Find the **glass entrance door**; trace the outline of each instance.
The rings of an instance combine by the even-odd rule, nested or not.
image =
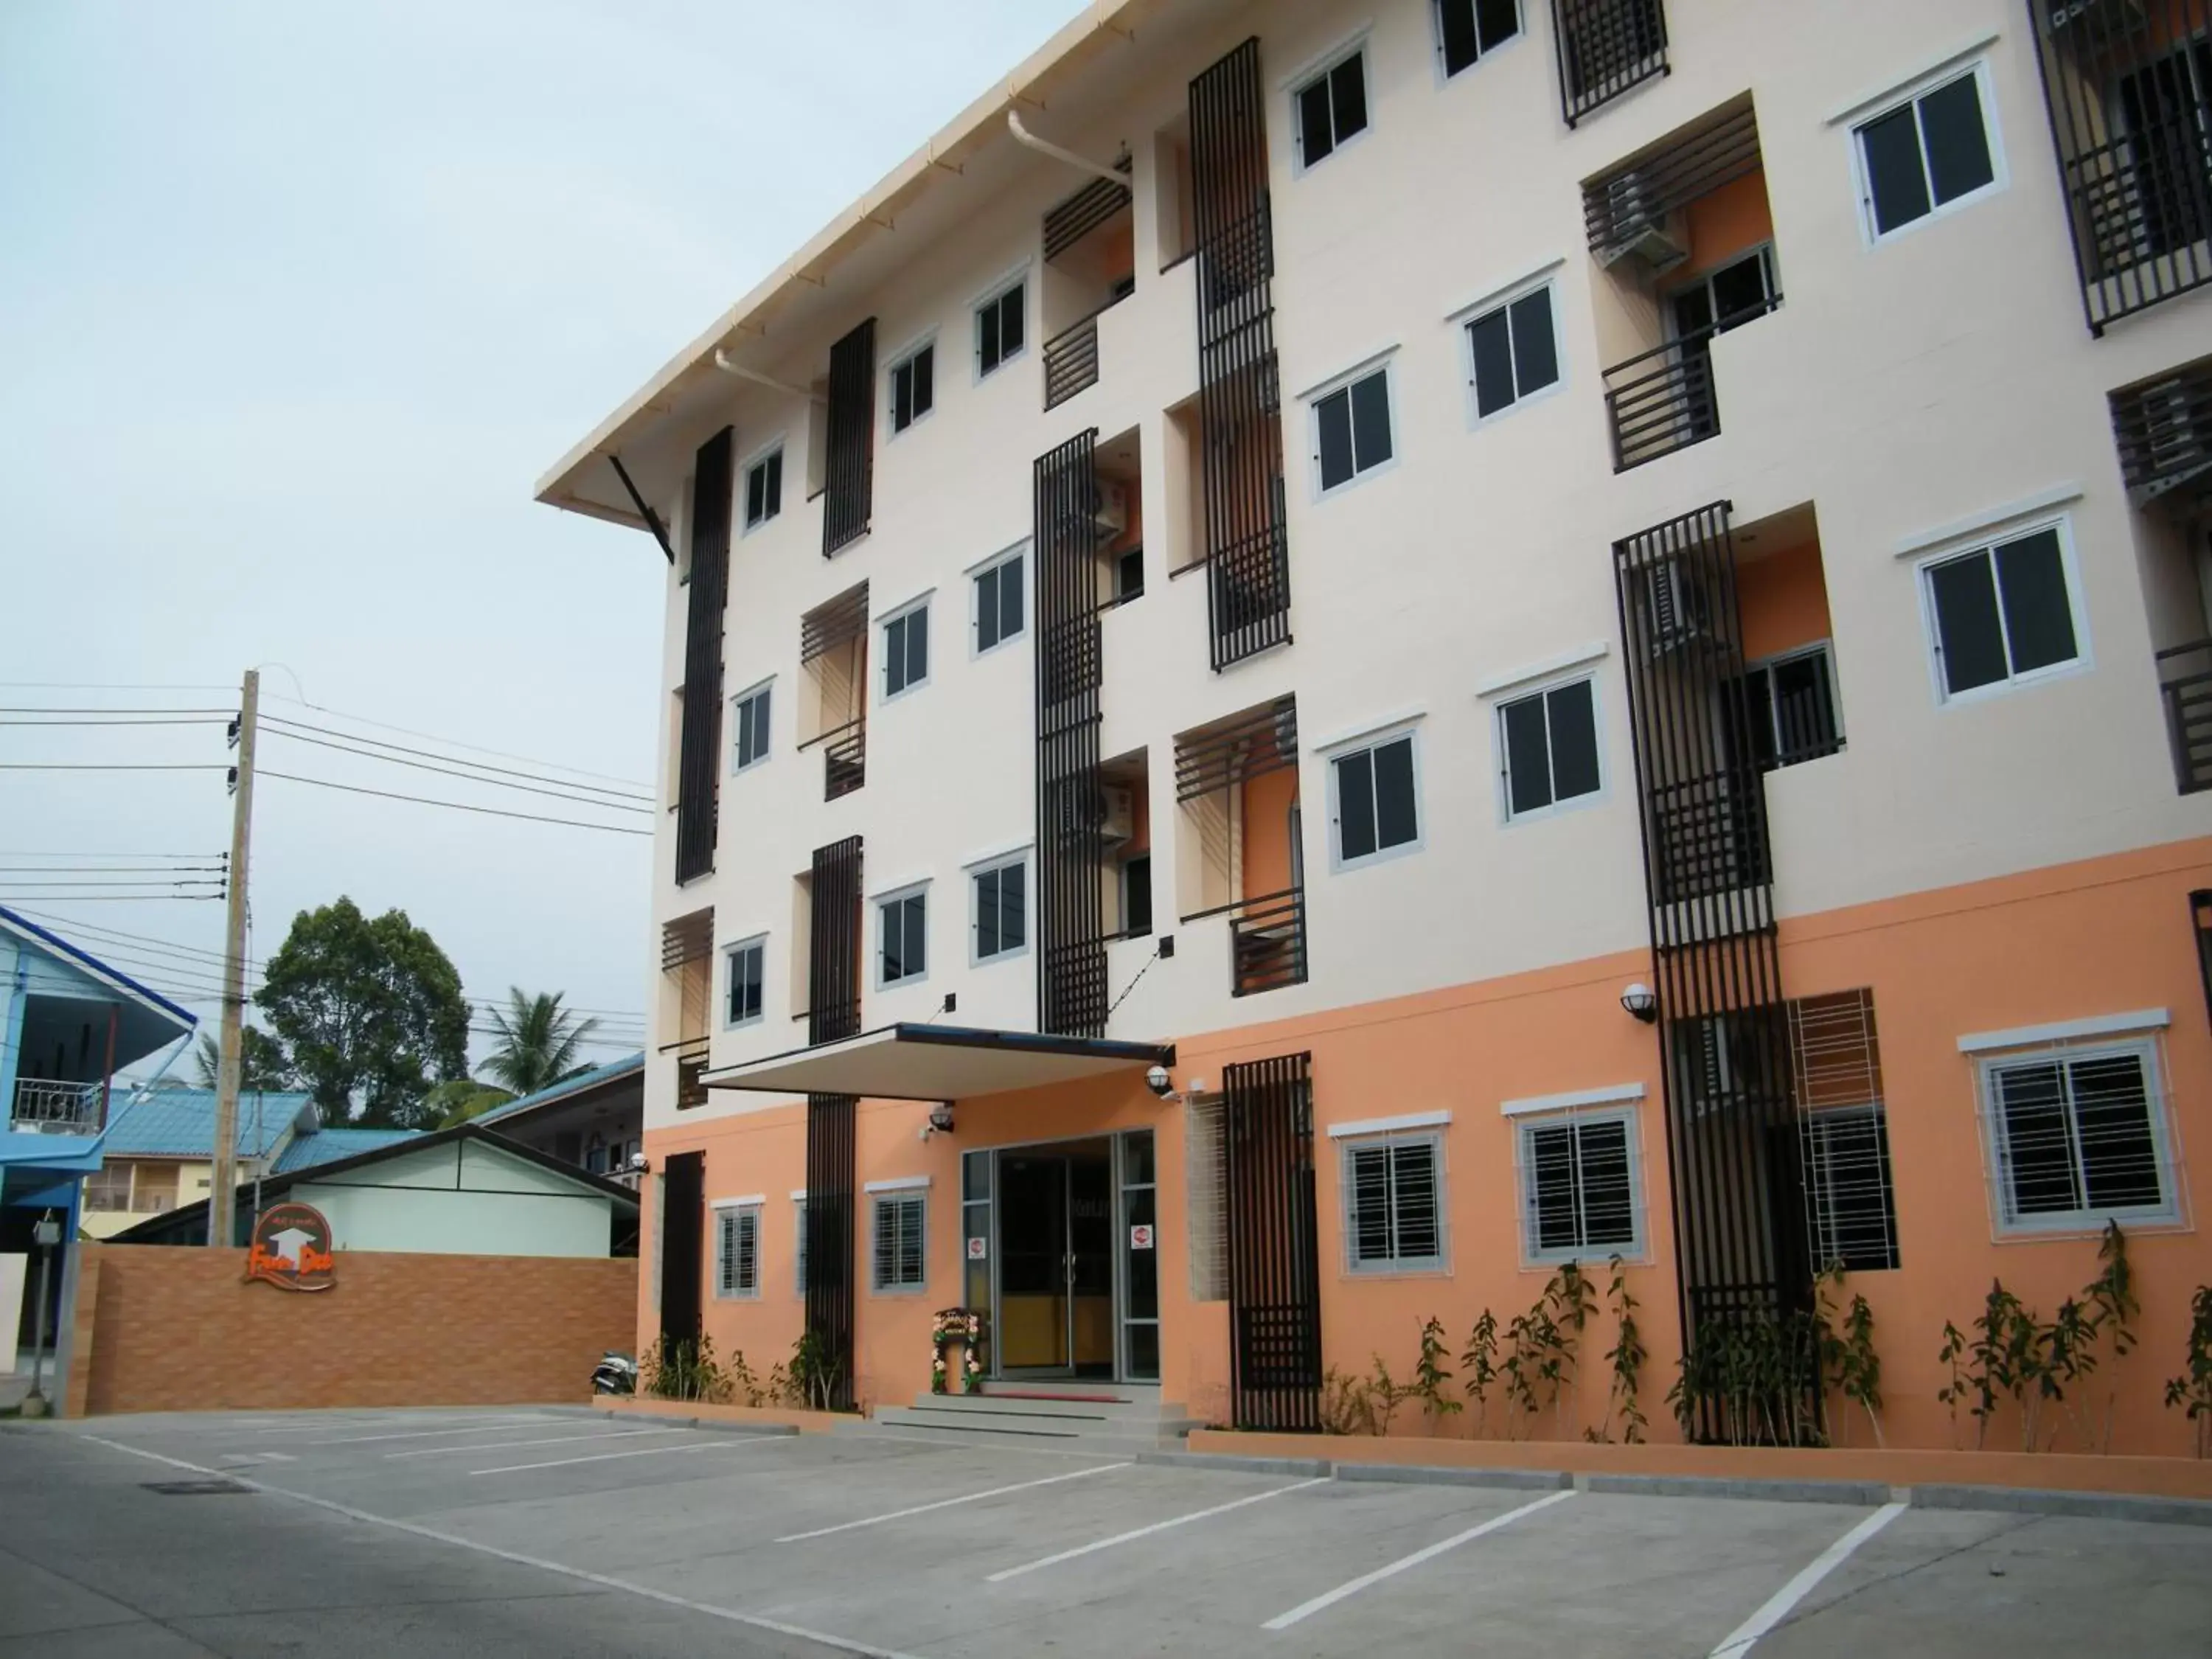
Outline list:
[[[999,1373],[1109,1378],[1115,1375],[1118,1342],[1115,1191],[1112,1144],[1103,1139],[999,1152],[994,1188],[997,1212],[998,1269],[995,1351]]]

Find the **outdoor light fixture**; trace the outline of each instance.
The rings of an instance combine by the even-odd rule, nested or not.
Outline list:
[[[1650,987],[1641,981],[1633,981],[1624,989],[1620,999],[1622,1007],[1638,1021],[1647,1024],[1654,1023],[1657,1016],[1657,998]]]
[[[933,1131],[950,1133],[955,1127],[954,1109],[952,1102],[939,1102],[932,1108],[929,1117],[929,1126]]]
[[[632,1155],[628,1161],[627,1167],[630,1173],[641,1175],[648,1171],[650,1165],[647,1156],[641,1152]]]

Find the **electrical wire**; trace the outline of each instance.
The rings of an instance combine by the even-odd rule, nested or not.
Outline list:
[[[159,902],[166,900],[222,900],[225,895],[177,893],[143,895],[118,894],[42,894],[38,896],[40,902]],[[13,895],[0,893],[0,902],[11,901]]]
[[[37,715],[168,716],[174,715],[234,718],[237,711],[231,708],[92,708],[72,706],[0,706],[0,715]]]
[[[151,880],[127,878],[110,879],[99,874],[54,881],[18,881],[9,884],[11,887],[40,889],[61,886],[90,888],[179,888],[227,885],[228,877],[185,877],[170,880]]]
[[[161,683],[115,683],[12,682],[0,681],[0,688],[10,690],[150,691],[212,691],[236,694],[237,686],[209,684]]]
[[[0,874],[53,876],[146,874],[172,875],[226,874],[222,865],[150,865],[121,864],[118,865],[88,865],[66,868],[46,865],[21,866],[0,866]]]
[[[0,770],[177,771],[215,771],[229,769],[221,763],[0,763]]]
[[[648,787],[631,779],[619,778],[534,757],[505,751],[355,714],[273,692],[267,694],[271,700],[307,708],[323,715],[416,738],[455,748],[557,771],[622,785],[631,789],[646,790]]]
[[[562,787],[621,797],[649,804],[653,800],[651,792],[639,786],[605,787],[461,759],[458,757],[412,748],[331,728],[284,720],[277,716],[264,716],[260,723],[283,736],[309,732],[432,760],[443,760],[477,770],[557,785]]]
[[[269,735],[401,766],[432,772],[487,787],[496,787],[595,807],[650,815],[654,809],[651,805],[600,799],[562,790],[501,780],[453,768],[385,754],[271,726]]]
[[[0,851],[0,857],[54,860],[109,859],[125,860],[161,860],[198,861],[204,860],[228,860],[227,852],[52,852]]]
[[[442,807],[492,816],[649,838],[653,832],[647,830],[566,819],[503,810],[432,798],[425,798],[257,769],[257,777],[270,777],[355,793]]]
[[[103,727],[131,728],[155,726],[221,725],[235,716],[220,714],[211,716],[190,716],[169,718],[100,720],[69,718],[27,720],[0,717],[0,727],[13,727],[23,729],[41,729],[52,727]]]

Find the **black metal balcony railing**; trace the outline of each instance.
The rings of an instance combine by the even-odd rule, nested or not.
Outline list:
[[[824,757],[824,800],[833,800],[863,787],[866,779],[865,715],[825,731],[799,746],[802,750],[821,745]]]
[[[1564,118],[1571,129],[1583,117],[1649,79],[1668,73],[1667,30],[1662,0],[1553,0]]]
[[[2179,792],[2188,794],[2212,787],[2212,638],[2156,652]]]
[[[1232,994],[1241,997],[1304,982],[1307,975],[1303,890],[1296,888],[1245,902],[1230,918],[1232,945]]]
[[[709,1095],[702,1078],[708,1063],[708,1039],[703,1036],[670,1045],[675,1057],[677,1085],[676,1103],[679,1110],[694,1109],[706,1104]]]
[[[2212,282],[2212,4],[2206,0],[2028,0],[2089,327],[2098,334],[2112,321]]]
[[[1125,289],[1046,342],[1042,350],[1044,373],[1044,408],[1048,410],[1070,399],[1097,382],[1099,377],[1098,318],[1129,295]]]
[[[1721,431],[1710,352],[1711,339],[1778,307],[1782,295],[1776,294],[1692,331],[1603,371],[1616,472],[1629,470],[1716,436]]]
[[[2206,357],[2155,380],[2108,394],[2117,450],[2131,501],[2141,506],[2192,483],[2202,489],[2212,477],[2212,358]]]

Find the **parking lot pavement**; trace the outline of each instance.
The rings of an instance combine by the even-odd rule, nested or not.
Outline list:
[[[1885,1648],[1899,1655],[2078,1659],[2085,1643],[2133,1656],[2212,1654],[2212,1528],[1960,1510],[1346,1481],[866,1435],[768,1437],[527,1410],[125,1418],[0,1433],[0,1492],[41,1492],[40,1555],[0,1539],[0,1641],[94,1617],[58,1587],[72,1543],[106,1536],[90,1520],[120,1509],[151,1553],[166,1550],[182,1503],[257,1544],[239,1563],[199,1536],[145,1581],[83,1578],[92,1594],[167,1620],[132,1641],[183,1636],[206,1644],[143,1652],[263,1652],[262,1636],[320,1605],[298,1590],[327,1555],[341,1585],[374,1567],[364,1597],[431,1633],[408,1651],[507,1652],[479,1632],[495,1626],[533,1653],[696,1651],[702,1620],[720,1650],[1015,1659],[1016,1656],[1450,1654],[1838,1659]],[[153,1498],[142,1485],[204,1471],[254,1483],[257,1492],[226,1497]],[[188,1623],[202,1605],[228,1608],[236,1624]],[[44,1615],[7,1611],[19,1593]]]

